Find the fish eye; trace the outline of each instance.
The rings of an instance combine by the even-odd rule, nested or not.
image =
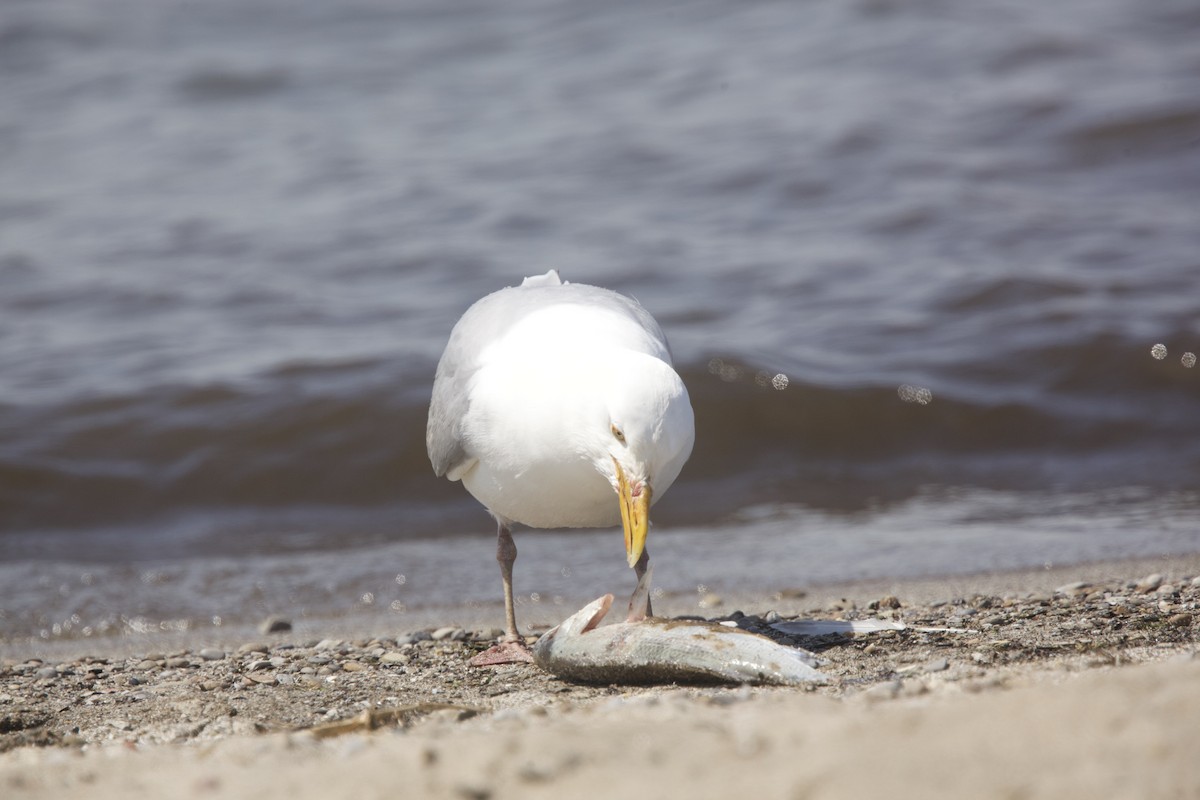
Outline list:
[[[620,443],[625,444],[626,442],[626,438],[622,430],[614,423],[609,426],[612,434]]]

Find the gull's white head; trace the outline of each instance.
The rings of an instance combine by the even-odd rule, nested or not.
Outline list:
[[[694,418],[686,388],[676,372],[662,360],[638,353],[628,353],[617,364],[610,364],[600,395],[604,399],[602,414],[590,428],[589,454],[599,472],[607,478],[617,494],[625,535],[628,562],[632,567],[642,555],[648,531],[648,509],[674,482],[691,453],[694,442]]]

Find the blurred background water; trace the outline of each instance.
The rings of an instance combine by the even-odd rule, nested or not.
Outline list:
[[[499,599],[490,520],[460,486],[433,478],[424,450],[424,421],[434,367],[454,320],[479,296],[547,269],[637,296],[665,327],[697,411],[698,445],[680,480],[655,510],[656,579],[668,589],[789,586],[867,576],[933,574],[1200,550],[1200,313],[1200,2],[1123,0],[676,2],[317,0],[4,0],[0,5],[0,637],[97,635],[156,625],[202,625],[278,612],[330,615]],[[589,598],[628,582],[618,533],[521,533],[517,583],[524,597]]]

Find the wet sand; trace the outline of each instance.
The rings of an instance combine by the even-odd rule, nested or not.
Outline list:
[[[1200,557],[1185,557],[913,582],[878,582],[722,598],[664,598],[662,611],[740,618],[744,627],[762,627],[769,611],[787,618],[885,618],[905,621],[909,630],[797,641],[827,657],[831,685],[793,689],[763,687],[581,686],[560,681],[530,664],[478,670],[465,665],[491,631],[473,631],[471,614],[450,612],[426,629],[404,632],[329,631],[319,640],[287,633],[255,635],[239,643],[164,638],[156,651],[150,641],[76,643],[89,656],[26,652],[10,642],[0,662],[0,795],[13,798],[426,796],[452,798],[670,796],[723,797],[749,792],[764,798],[914,797],[1187,797],[1200,795],[1200,688],[1200,659],[1195,656],[1200,607]]]

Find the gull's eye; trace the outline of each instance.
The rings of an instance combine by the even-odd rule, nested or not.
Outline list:
[[[622,430],[615,424],[611,424],[610,429],[612,434],[620,443],[625,444],[626,440],[625,436]]]

